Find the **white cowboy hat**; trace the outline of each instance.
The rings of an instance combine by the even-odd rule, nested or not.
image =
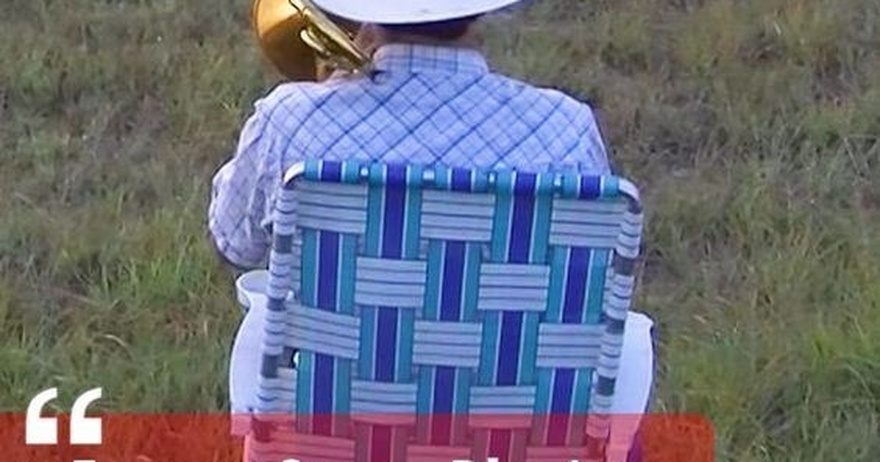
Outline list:
[[[315,5],[322,10],[340,17],[363,23],[386,24],[410,24],[442,21],[472,16],[500,9],[518,2],[519,0],[312,0]]]

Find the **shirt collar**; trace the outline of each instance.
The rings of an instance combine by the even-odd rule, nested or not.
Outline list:
[[[473,48],[435,46],[418,44],[387,44],[380,47],[373,55],[373,66],[376,71],[393,73],[400,72],[413,74],[424,73],[447,73],[484,74],[489,72],[489,66],[483,54]]]

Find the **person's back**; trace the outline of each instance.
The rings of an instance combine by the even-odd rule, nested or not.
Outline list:
[[[218,251],[233,265],[244,268],[263,267],[268,256],[270,241],[269,226],[274,191],[280,184],[287,168],[305,158],[378,160],[391,163],[402,162],[455,167],[528,171],[573,170],[588,173],[610,173],[605,147],[590,107],[560,92],[536,87],[492,72],[486,60],[474,45],[471,29],[472,17],[452,21],[410,26],[381,26],[370,31],[376,36],[371,74],[357,77],[337,76],[320,83],[289,83],[281,85],[256,104],[256,110],[242,132],[238,153],[215,177],[210,214],[210,228]]]
[[[591,174],[611,174],[603,141],[590,107],[558,91],[542,89],[491,72],[472,35],[474,17],[519,0],[311,0],[329,14],[369,25],[361,29],[360,45],[372,52],[372,72],[358,77],[337,76],[319,83],[290,83],[281,85],[257,103],[256,110],[243,129],[237,155],[216,174],[210,212],[210,229],[220,255],[238,268],[266,268],[271,242],[271,215],[275,195],[289,166],[311,157],[329,160],[358,160],[483,169],[514,169],[527,172],[575,170]],[[630,396],[616,402],[615,413],[642,413],[645,409],[653,376],[652,321],[644,316],[627,317],[627,335],[621,350],[620,389]],[[257,340],[261,331],[248,331]]]
[[[338,79],[319,84],[290,83],[280,86],[262,102],[273,135],[285,143],[282,163],[285,167],[305,157],[318,157],[335,160],[356,159],[429,164],[440,163],[459,167],[500,168],[534,171],[568,168],[594,172],[606,172],[608,168],[605,152],[589,107],[557,91],[539,89],[491,72],[485,59],[476,50],[422,45],[395,44],[382,46],[373,58],[378,72],[372,78]]]

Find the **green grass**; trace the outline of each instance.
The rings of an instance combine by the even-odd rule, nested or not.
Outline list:
[[[498,18],[487,24],[487,47],[497,69],[540,84],[562,88],[594,103],[617,170],[641,184],[648,210],[648,254],[637,307],[658,319],[660,366],[657,410],[702,412],[716,425],[720,461],[880,461],[880,70],[880,4],[873,0],[542,0],[517,16]],[[35,391],[59,385],[63,404],[89,387],[105,387],[105,409],[149,411],[224,410],[228,348],[239,317],[229,275],[217,264],[205,238],[205,215],[211,174],[233,151],[238,130],[254,99],[276,81],[254,47],[244,0],[138,1],[4,0],[0,13],[0,289],[0,410],[22,410]]]

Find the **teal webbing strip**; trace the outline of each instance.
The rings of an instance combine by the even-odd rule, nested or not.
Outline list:
[[[535,312],[528,312],[523,315],[522,331],[520,344],[521,348],[519,360],[518,375],[517,383],[527,384],[534,383],[537,357],[538,331],[539,325],[541,321],[542,314]]]
[[[572,407],[571,412],[577,414],[587,413],[589,410],[590,397],[592,385],[593,368],[576,370],[575,385],[573,392],[573,398],[571,403]]]
[[[358,237],[354,235],[341,235],[339,254],[341,261],[337,289],[338,298],[337,313],[354,315],[354,303],[355,285],[353,282],[355,278],[357,255]]]
[[[583,321],[589,324],[596,324],[600,322],[601,318],[605,287],[607,264],[608,266],[610,255],[610,250],[606,249],[594,249],[591,253],[591,257],[589,265],[588,293],[585,299],[586,306],[584,312],[584,317]]]
[[[417,165],[409,165],[406,171],[406,181],[407,185],[405,202],[403,239],[401,253],[403,259],[415,259],[419,257],[420,244],[421,198],[422,183],[424,175],[421,167]],[[397,382],[412,382],[412,356],[414,336],[415,311],[407,309],[399,311],[398,316],[397,361],[395,375]]]
[[[403,250],[402,255],[404,259],[414,259],[419,258],[421,213],[422,205],[422,185],[424,173],[421,167],[414,165],[407,168],[407,191],[405,217]]]
[[[481,349],[481,356],[479,370],[478,383],[485,386],[494,385],[496,370],[495,352],[498,347],[499,339],[501,312],[486,312],[480,314],[483,319],[483,335]]]
[[[433,408],[434,382],[434,373],[437,368],[424,366],[419,369],[417,400],[417,413],[421,415],[431,414]]]
[[[311,229],[303,229],[303,236],[302,260],[301,281],[301,290],[300,301],[307,306],[317,306],[317,278],[319,273],[318,268],[318,232]]]
[[[603,176],[600,181],[601,197],[606,198],[615,198],[620,195],[619,186],[620,183],[618,177],[614,176]]]
[[[395,374],[396,382],[410,382],[413,380],[412,375],[412,356],[414,336],[414,331],[415,311],[407,309],[398,310],[398,321],[397,358],[397,362]]]
[[[535,414],[540,415],[546,415],[549,410],[551,390],[554,371],[549,369],[542,369],[537,372],[535,407],[534,408]]]
[[[306,351],[300,351],[297,367],[297,379],[296,410],[298,414],[310,414],[312,411],[312,386],[314,374],[314,353]],[[309,431],[308,419],[297,419],[297,427],[299,431]]]
[[[385,188],[384,189],[385,169],[378,165],[373,165],[370,170],[370,178],[368,191],[367,222],[365,238],[365,255],[372,257],[378,257],[380,253],[383,229]]]
[[[538,175],[536,190],[537,194],[535,204],[532,235],[531,238],[530,261],[534,263],[547,263],[549,257],[548,252],[551,216],[553,199],[553,189],[554,175],[546,174]]]
[[[495,190],[495,194],[496,200],[491,248],[491,260],[494,262],[503,262],[507,260],[510,235],[510,222],[512,214],[513,202],[513,175],[509,172],[499,172],[496,177]]]
[[[455,395],[453,405],[453,412],[457,414],[464,414],[469,411],[470,397],[470,387],[472,386],[473,374],[472,370],[468,369],[459,369],[456,371],[455,386]]]
[[[359,351],[358,368],[358,377],[362,380],[373,380],[375,367],[373,361],[373,354],[375,346],[373,340],[375,336],[377,313],[377,308],[365,306],[360,308],[361,312],[360,321],[361,321],[360,338],[361,338]]]
[[[477,319],[477,310],[479,295],[479,285],[480,269],[482,258],[482,248],[480,244],[468,243],[465,249],[465,259],[463,279],[463,290],[461,318],[463,321],[472,322]]]
[[[545,313],[545,322],[558,323],[562,321],[563,303],[563,298],[566,284],[568,269],[568,262],[570,253],[568,248],[558,247],[554,247],[550,250],[551,258],[551,267],[549,287],[547,309]]]
[[[440,289],[441,287],[444,264],[445,243],[441,241],[431,241],[428,246],[427,267],[427,281],[425,297],[425,303],[423,307],[423,318],[427,320],[439,320]]]
[[[385,191],[384,186],[386,168],[379,164],[370,165],[368,193],[366,234],[364,238],[365,256],[376,257],[380,255],[383,228],[382,227]],[[363,380],[373,380],[375,376],[374,352],[375,346],[375,335],[378,310],[374,307],[362,307],[360,340],[360,347],[358,365],[359,378]]]

